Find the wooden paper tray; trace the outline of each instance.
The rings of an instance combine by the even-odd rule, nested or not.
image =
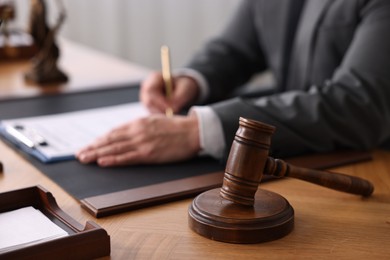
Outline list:
[[[0,253],[0,259],[85,259],[91,259],[106,256],[110,254],[110,238],[106,231],[93,222],[87,221],[85,226],[81,225],[59,208],[53,195],[40,186],[31,187],[2,193],[0,193],[0,213],[14,210],[25,207],[31,206],[39,210],[45,215],[54,223],[70,234],[68,236],[60,238],[34,245],[24,247],[16,250]]]

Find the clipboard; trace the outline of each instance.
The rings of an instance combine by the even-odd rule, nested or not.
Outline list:
[[[0,259],[92,259],[110,255],[110,238],[106,231],[92,221],[87,221],[84,227],[59,208],[53,195],[41,186],[34,186],[17,190],[0,193],[0,212],[5,212],[29,206],[39,210],[53,222],[68,233],[70,235],[41,243],[24,247],[3,253],[0,252]]]
[[[74,154],[80,149],[93,141],[113,128],[126,122],[145,116],[149,115],[148,111],[140,102],[128,102],[130,103],[103,107],[50,115],[17,118],[0,121],[0,134],[20,149],[38,159],[44,163],[49,163],[75,159]]]

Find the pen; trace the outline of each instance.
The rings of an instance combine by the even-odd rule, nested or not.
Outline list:
[[[165,86],[166,94],[168,100],[171,99],[172,93],[172,81],[171,72],[170,59],[170,55],[168,46],[163,45],[161,48],[161,53],[162,73],[163,77]],[[165,112],[166,116],[170,117],[171,116],[173,115],[173,111],[171,107],[168,107]]]

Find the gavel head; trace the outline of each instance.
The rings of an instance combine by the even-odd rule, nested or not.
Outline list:
[[[242,118],[239,119],[239,127],[236,133],[230,152],[226,166],[224,176],[222,188],[220,190],[220,196],[235,203],[251,206],[254,204],[254,197],[260,183],[268,156],[271,142],[271,137],[275,130],[275,127],[253,120]]]

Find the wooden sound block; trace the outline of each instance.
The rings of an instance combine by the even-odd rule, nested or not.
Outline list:
[[[201,235],[214,240],[231,243],[256,243],[269,241],[281,238],[292,231],[294,224],[294,210],[285,198],[273,192],[259,189],[255,195],[255,202],[253,206],[247,206],[238,204],[222,198],[220,195],[220,188],[216,188],[203,193],[197,196],[193,201],[189,209],[189,225],[192,230]]]

